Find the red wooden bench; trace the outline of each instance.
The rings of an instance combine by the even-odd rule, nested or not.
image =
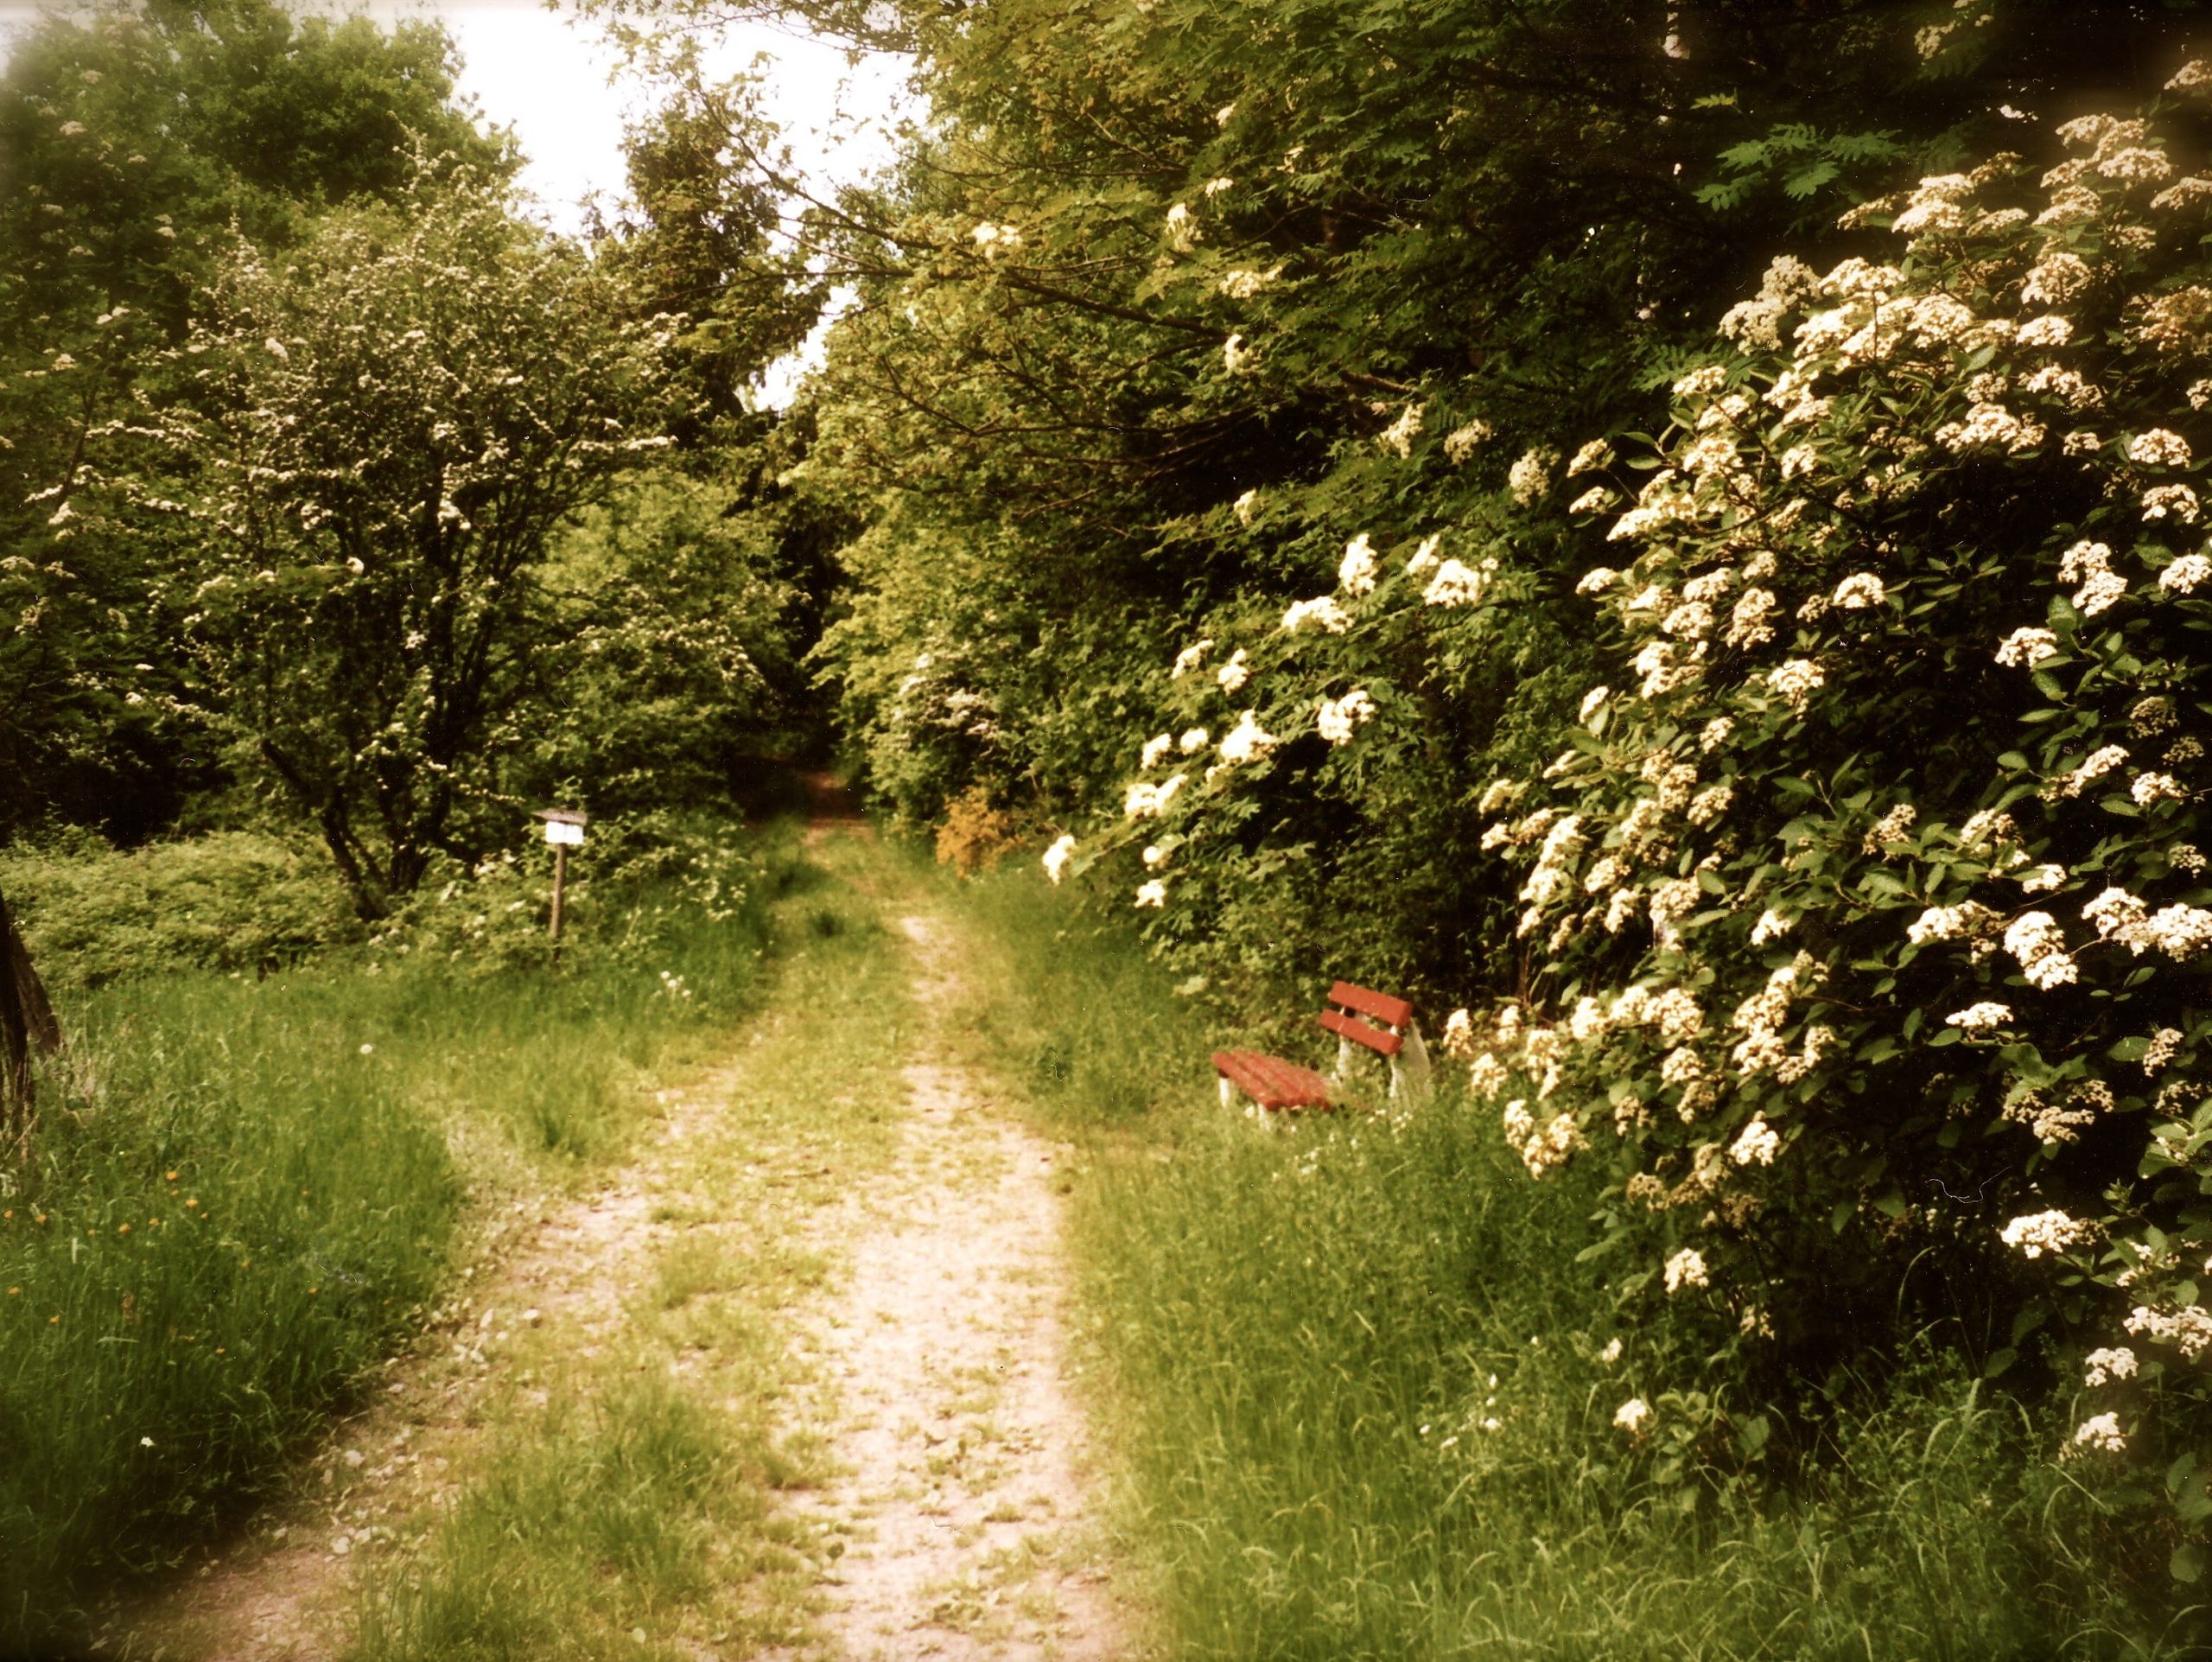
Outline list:
[[[1265,1053],[1248,1050],[1218,1051],[1211,1055],[1224,1105],[1233,1106],[1240,1092],[1268,1116],[1303,1109],[1326,1110],[1335,1106],[1360,1048],[1383,1058],[1389,1063],[1391,1098],[1426,1092],[1429,1072],[1428,1058],[1414,1021],[1414,1006],[1407,1001],[1339,980],[1327,996],[1332,1008],[1318,1016],[1319,1025],[1338,1036],[1338,1057],[1334,1078]]]

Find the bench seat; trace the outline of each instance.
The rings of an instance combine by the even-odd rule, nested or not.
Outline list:
[[[1334,1097],[1329,1081],[1319,1073],[1257,1051],[1238,1050],[1214,1052],[1211,1060],[1218,1074],[1241,1090],[1262,1108],[1273,1112],[1300,1109],[1326,1109],[1334,1106]]]

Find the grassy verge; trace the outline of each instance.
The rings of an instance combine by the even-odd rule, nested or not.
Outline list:
[[[404,1546],[367,1574],[355,1612],[351,1662],[546,1662],[571,1658],[690,1659],[717,1647],[794,1642],[804,1633],[818,1544],[773,1506],[774,1491],[822,1477],[822,1450],[779,1428],[795,1380],[786,1347],[789,1307],[827,1270],[802,1234],[805,1215],[888,1158],[913,1034],[906,957],[861,892],[897,856],[842,839],[823,846],[820,871],[775,906],[776,976],[740,1048],[724,1064],[671,1087],[690,1104],[684,1134],[656,1153],[647,1177],[651,1209],[617,1313],[552,1319],[505,1357],[506,1388],[483,1412],[485,1433],[454,1449],[459,1498],[438,1514],[401,1525]]]
[[[756,901],[715,922],[694,911],[674,912],[661,957],[684,980],[676,995],[653,970],[577,962],[561,971],[468,977],[454,966],[334,960],[257,981],[197,971],[125,980],[67,1000],[73,1045],[64,1076],[48,1082],[36,1169],[0,1181],[0,1654],[68,1630],[86,1595],[164,1563],[249,1500],[418,1321],[446,1277],[474,1200],[508,1184],[557,1182],[622,1143],[639,1116],[629,1083],[637,1072],[749,997],[764,948],[763,907]]]
[[[1841,1426],[1831,1458],[1793,1494],[1735,1493],[1681,1481],[1667,1459],[1665,1379],[1576,1254],[1595,1198],[1574,1175],[1535,1182],[1452,1089],[1403,1119],[1347,1115],[1270,1136],[1217,1109],[1205,1056],[1226,1036],[1218,1022],[1174,996],[1128,932],[1096,922],[1024,874],[969,886],[964,904],[995,946],[995,1042],[1041,1111],[1086,1140],[1094,1157],[1075,1198],[1083,1288],[1122,1488],[1122,1525],[1150,1576],[1171,1654],[1188,1659],[1421,1659],[1505,1653],[1556,1658],[1959,1658],[2181,1655],[2111,1569],[2127,1561],[2095,1500],[2046,1455],[2061,1435],[1935,1360]],[[1633,1395],[1655,1404],[1656,1430],[1637,1442],[1613,1426],[1614,1412]],[[2154,1593],[2164,1550],[2140,1554]]]

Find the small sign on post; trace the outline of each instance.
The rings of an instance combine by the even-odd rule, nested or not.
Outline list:
[[[569,848],[582,846],[588,817],[581,812],[556,809],[539,810],[536,816],[544,822],[545,840],[554,851],[555,865],[549,933],[554,952],[557,955],[563,925],[566,854]]]

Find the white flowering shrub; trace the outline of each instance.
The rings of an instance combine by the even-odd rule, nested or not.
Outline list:
[[[1602,560],[1580,584],[1613,641],[1613,664],[1548,768],[1495,782],[1477,806],[1519,914],[1498,952],[1522,958],[1525,996],[1457,1018],[1446,1038],[1533,1173],[1597,1158],[1616,1171],[1601,1243],[1623,1301],[1739,1379],[1769,1382],[1886,1350],[1931,1321],[1995,1374],[2050,1384],[2067,1357],[2101,1346],[2076,1457],[2155,1456],[2192,1535],[2212,1510],[2184,1426],[2201,1404],[2212,1324],[2197,1291],[2212,1260],[2212,1092],[2202,1081],[2212,935],[2204,733],[2212,712],[2212,572],[2198,491],[2212,423],[2212,270],[2202,254],[2212,181],[2185,175],[2146,122],[2094,117],[2067,123],[2044,166],[2008,154],[1854,211],[1846,224],[1885,235],[1823,275],[1784,261],[1757,304],[1731,313],[1724,347],[1675,382],[1672,423],[1648,455],[1576,455],[1558,495]],[[1294,710],[1355,767],[1406,767],[1342,712],[1364,644],[1444,608],[1485,604],[1500,576],[1468,553],[1424,543],[1383,557],[1383,580],[1348,595],[1350,634],[1300,630],[1304,656],[1278,656],[1257,723],[1287,736]],[[1143,835],[1160,849],[1217,833],[1256,793],[1226,753],[1172,759],[1200,787]],[[1514,494],[1541,514],[1555,458],[1516,467]]]

